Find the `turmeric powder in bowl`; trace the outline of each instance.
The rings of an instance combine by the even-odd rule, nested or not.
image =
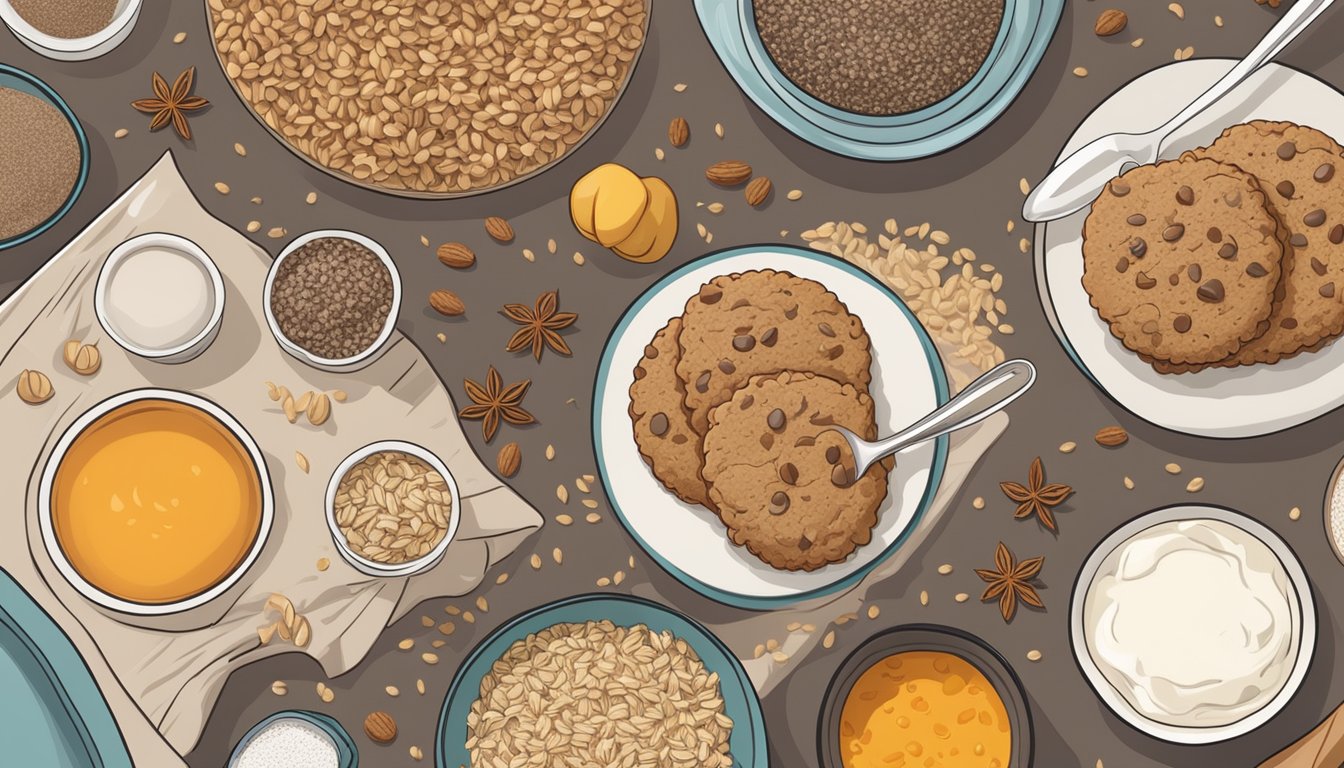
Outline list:
[[[841,761],[844,768],[912,768],[932,765],[947,768],[1007,768],[1012,752],[1012,727],[1005,704],[991,682],[976,666],[956,654],[941,651],[913,650],[891,654],[871,665],[857,680],[844,700],[839,731]]]

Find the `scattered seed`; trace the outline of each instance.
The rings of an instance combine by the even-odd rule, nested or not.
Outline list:
[[[919,600],[922,606],[927,606],[929,602],[929,596],[927,590],[922,590],[919,596]]]
[[[1289,511],[1288,515],[1290,519],[1294,521],[1298,520],[1301,516],[1301,509],[1295,506]]]
[[[215,190],[222,195],[227,195],[230,193],[230,189],[229,185],[223,182],[216,182],[214,185]]]
[[[319,572],[324,572],[329,569],[330,565],[330,560],[325,557],[320,557],[316,562],[316,567]]]
[[[1041,651],[1033,649],[1029,651],[1026,656],[1029,661],[1033,662],[1037,662],[1041,660],[1042,656]]]
[[[973,499],[972,503],[973,509],[981,510],[985,508],[986,504],[985,500],[981,497],[978,496]]]
[[[1180,3],[1175,2],[1168,4],[1168,10],[1178,18],[1183,20],[1185,17],[1185,12],[1183,7]]]
[[[426,686],[423,679],[417,679],[416,684],[417,691],[420,695],[424,695],[426,692]]]
[[[284,238],[287,234],[287,230],[283,227],[274,227],[268,230],[267,234],[268,238],[277,239]]]
[[[822,643],[823,648],[829,649],[834,646],[835,638],[835,634],[834,630],[829,630],[823,638]]]
[[[713,214],[717,214],[721,213],[724,209],[724,204],[720,202],[715,202],[707,205],[707,210]]]
[[[318,196],[315,191],[310,191],[305,198],[305,203],[309,205],[313,205],[317,202]]]
[[[411,758],[417,761],[421,761],[424,757],[423,752],[419,746],[412,745],[408,751]]]
[[[1031,245],[1030,239],[1025,238],[1021,238],[1019,242],[1019,251],[1024,254],[1029,252]]]
[[[596,580],[596,585],[599,587],[606,587],[610,585],[610,579],[607,577],[601,577]]]
[[[661,147],[657,147],[654,151],[654,155],[657,160],[661,161],[665,159],[665,152]]]
[[[561,514],[556,516],[556,522],[563,526],[568,526],[573,523],[573,519],[570,515],[566,514]]]
[[[625,577],[625,573],[619,570],[613,574],[612,580],[614,585],[620,585],[624,581]]]
[[[187,36],[187,32],[177,32],[172,39],[173,44],[179,44],[186,40]]]
[[[563,553],[561,548],[557,547],[553,549],[552,556],[554,561],[557,565],[561,565],[563,562]]]
[[[253,220],[247,223],[246,227],[246,231],[250,233],[255,233],[260,230],[262,225],[259,221]]]
[[[798,189],[792,189],[787,193],[786,198],[791,201],[795,201],[800,200],[803,196],[802,190]]]
[[[1134,481],[1128,476],[1123,477],[1123,483],[1126,489],[1132,490],[1135,486]]]
[[[535,262],[535,254],[531,249],[525,248],[521,251],[524,259],[530,262]]]
[[[1184,48],[1177,49],[1174,55],[1174,59],[1177,61],[1183,61],[1192,58],[1194,54],[1194,46],[1187,46]]]
[[[954,600],[959,603],[964,603],[969,599],[969,595],[966,593],[958,593],[954,596]]]
[[[536,554],[532,554],[530,558],[530,563],[531,567],[535,570],[540,570],[542,563],[540,556]]]
[[[591,509],[596,509],[598,506],[598,500],[586,498],[581,501],[581,504],[585,507]]]
[[[587,514],[585,518],[586,522],[591,524],[595,524],[600,522],[602,518],[600,514],[595,512],[592,512]]]
[[[401,640],[398,645],[399,649],[403,650],[407,650],[411,649],[414,645],[414,640],[409,638]]]
[[[425,652],[421,654],[421,656],[423,662],[430,665],[434,665],[438,663],[439,659],[438,655],[432,652]]]
[[[475,617],[471,611],[462,611],[461,617],[463,621],[469,624],[475,624]]]
[[[678,83],[674,85],[673,90],[678,93],[682,93],[688,88],[687,84],[683,83]]]
[[[451,622],[445,622],[437,626],[437,630],[441,635],[450,636],[455,632],[455,625]]]
[[[1062,443],[1059,447],[1059,452],[1066,454],[1072,453],[1076,450],[1077,446],[1076,442],[1070,441]]]
[[[941,575],[947,575],[952,573],[954,569],[951,564],[944,563],[938,567],[937,572]]]
[[[725,135],[724,126],[720,123],[716,123],[714,129],[715,134],[719,139],[723,139]]]
[[[1085,78],[1088,74],[1088,70],[1084,67],[1080,66],[1073,69],[1073,74],[1080,78]]]
[[[548,444],[545,450],[545,458],[549,461],[554,459],[555,455],[555,449],[553,444]]]
[[[295,450],[295,461],[300,470],[306,474],[309,472],[310,466],[307,457],[302,452]]]
[[[1169,474],[1176,475],[1181,473],[1182,469],[1180,465],[1174,462],[1166,464],[1164,468]]]
[[[282,696],[286,695],[288,691],[288,687],[286,682],[282,680],[276,680],[271,685],[271,690],[274,695],[278,696]]]
[[[114,136],[115,138],[120,139],[126,137],[129,133],[128,129],[120,128],[115,131]]]
[[[1205,485],[1205,481],[1203,477],[1199,477],[1197,476],[1188,483],[1186,487],[1187,492],[1195,493],[1203,489]]]
[[[1024,177],[1019,180],[1019,189],[1023,195],[1029,195],[1031,188],[1030,184],[1027,179]]]
[[[1133,48],[1139,48],[1144,43],[1144,38],[1140,37],[1133,40],[1129,45]]]
[[[1214,20],[1215,26],[1220,28],[1224,26],[1223,18],[1219,15],[1215,15]]]
[[[569,493],[567,488],[564,484],[557,485],[556,493],[557,499],[563,504],[567,504],[569,497]]]
[[[876,605],[871,605],[867,611],[867,615],[869,619],[876,619],[880,613],[880,608]]]
[[[580,266],[584,265],[586,260],[584,256],[581,252],[576,251],[573,256],[573,261],[576,265]]]

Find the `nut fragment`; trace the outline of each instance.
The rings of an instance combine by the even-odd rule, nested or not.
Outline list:
[[[389,713],[381,711],[376,711],[369,714],[364,721],[364,732],[374,742],[384,744],[393,742],[397,735],[397,726],[395,721]]]
[[[326,422],[330,416],[331,412],[331,402],[328,394],[322,393],[313,398],[306,411],[307,418],[313,426],[320,426]]]
[[[761,205],[769,198],[772,190],[772,181],[767,177],[762,176],[752,179],[745,189],[744,194],[748,205],[754,207]]]
[[[471,248],[461,242],[449,242],[439,246],[436,252],[438,260],[445,265],[457,269],[466,269],[474,265],[476,257]]]
[[[670,122],[668,130],[668,137],[671,144],[675,147],[681,148],[689,141],[689,126],[686,120],[681,117],[676,117]]]
[[[1105,9],[1098,17],[1094,29],[1095,34],[1102,37],[1112,36],[1124,30],[1127,26],[1128,18],[1124,11],[1116,9]]]
[[[101,363],[101,355],[95,345],[84,344],[77,340],[72,339],[66,342],[63,352],[63,358],[68,367],[79,375],[90,376],[99,370]]]
[[[465,312],[465,306],[461,299],[453,292],[445,289],[434,290],[430,295],[429,302],[432,308],[439,313],[446,316],[462,316]]]
[[[19,375],[16,386],[17,393],[21,400],[31,405],[40,404],[50,399],[54,393],[54,389],[50,380],[45,374],[39,371],[25,369]]]
[[[512,478],[519,470],[521,462],[521,452],[520,448],[516,442],[509,442],[500,449],[497,459],[497,467],[501,475]]]
[[[497,216],[490,216],[485,221],[485,228],[488,235],[493,239],[501,243],[509,243],[514,239],[515,235],[514,230],[507,220]]]
[[[709,166],[706,172],[706,177],[710,182],[720,186],[730,187],[746,183],[753,175],[752,167],[745,162],[737,161],[722,161]]]
[[[1113,425],[1099,429],[1094,438],[1097,443],[1103,446],[1112,447],[1116,447],[1126,443],[1128,439],[1127,431],[1123,428],[1117,425]]]

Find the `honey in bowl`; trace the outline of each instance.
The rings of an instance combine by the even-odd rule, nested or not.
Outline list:
[[[166,399],[142,399],[117,407],[93,421],[75,438],[61,460],[54,477],[50,509],[56,540],[65,558],[82,579],[100,591],[129,602],[151,605],[171,604],[199,595],[226,579],[247,556],[260,531],[264,498],[259,474],[246,448],[226,426],[203,409]]]
[[[840,730],[840,751],[843,768],[910,768],[932,766],[947,768],[1008,768],[1012,743],[1011,725],[1005,705],[992,684],[977,667],[956,654],[939,651],[913,650],[891,654],[872,665],[858,679],[844,700]]]

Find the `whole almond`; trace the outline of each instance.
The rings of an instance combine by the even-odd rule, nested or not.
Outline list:
[[[24,369],[19,375],[16,385],[17,394],[25,403],[36,405],[47,401],[53,396],[54,390],[50,379],[40,371]]]
[[[500,243],[507,243],[512,241],[515,236],[514,230],[507,220],[496,216],[490,216],[485,221],[485,229],[490,237]]]
[[[316,396],[309,405],[306,411],[307,418],[312,425],[316,426],[320,426],[326,422],[331,414],[331,401],[327,394],[323,393]]]
[[[721,161],[710,166],[706,171],[706,178],[711,182],[720,186],[735,186],[747,182],[752,176],[753,172],[751,166],[741,161]]]
[[[751,180],[745,189],[744,194],[748,205],[754,207],[761,205],[767,200],[771,193],[772,189],[772,183],[768,177],[760,176]]]
[[[1112,425],[1104,427],[1097,431],[1094,438],[1097,443],[1103,446],[1110,447],[1116,447],[1125,444],[1129,438],[1126,430],[1119,426]]]
[[[376,711],[369,714],[364,721],[364,730],[366,734],[372,741],[382,744],[391,743],[397,737],[397,726],[395,721],[389,713],[381,711]]]
[[[1124,11],[1116,9],[1105,9],[1098,17],[1094,29],[1096,36],[1106,37],[1117,34],[1126,28],[1128,20],[1127,15]]]
[[[451,242],[440,245],[436,252],[438,260],[446,266],[457,269],[466,269],[474,265],[476,257],[473,251],[465,244],[458,242]]]
[[[498,453],[497,462],[497,467],[500,474],[506,477],[513,477],[519,470],[521,463],[521,452],[520,448],[516,442],[510,442],[503,446]]]
[[[429,302],[432,308],[441,314],[447,316],[462,316],[465,312],[465,306],[461,299],[454,293],[447,290],[442,289],[433,291],[430,295]]]
[[[676,117],[670,122],[668,130],[668,137],[671,144],[675,147],[681,148],[689,141],[689,126],[686,120],[681,117]]]

